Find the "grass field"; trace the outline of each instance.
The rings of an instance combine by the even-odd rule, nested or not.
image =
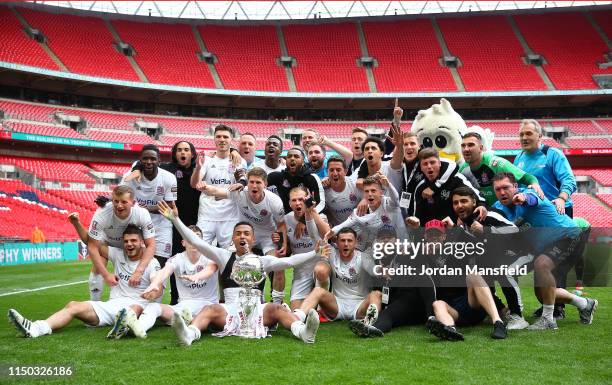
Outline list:
[[[0,362],[4,373],[0,375],[0,383],[141,384],[324,384],[461,383],[480,384],[612,384],[612,312],[609,305],[612,301],[612,288],[587,288],[588,295],[599,299],[600,304],[592,326],[580,325],[575,307],[567,306],[568,318],[559,322],[559,330],[554,332],[513,331],[506,340],[492,340],[489,336],[491,329],[489,325],[461,329],[467,340],[461,343],[442,342],[426,333],[424,327],[407,327],[395,329],[381,339],[359,339],[350,332],[345,322],[321,324],[315,345],[306,345],[292,337],[289,331],[281,330],[265,340],[244,340],[233,337],[220,339],[207,335],[190,347],[179,346],[171,329],[162,325],[150,330],[146,341],[130,338],[114,341],[104,339],[109,328],[87,328],[77,321],[55,334],[35,339],[17,338],[15,330],[6,320],[6,312],[12,306],[31,319],[43,319],[71,300],[88,300],[87,283],[9,295],[11,292],[86,280],[90,264],[86,262],[6,267],[0,268],[0,308],[6,321],[0,322]],[[73,365],[73,377],[16,379],[6,376],[7,365]],[[531,289],[525,287],[523,293],[527,314],[535,310],[536,302]]]

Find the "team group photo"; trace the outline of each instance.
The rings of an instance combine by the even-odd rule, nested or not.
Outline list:
[[[610,383],[610,363],[612,200],[612,123],[611,112],[612,6],[609,2],[435,2],[423,1],[97,2],[8,2],[0,5],[5,40],[0,46],[0,302],[6,317],[0,335],[3,345],[0,378],[8,383],[164,383],[173,382],[252,383]]]

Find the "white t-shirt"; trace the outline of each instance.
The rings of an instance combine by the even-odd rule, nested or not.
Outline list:
[[[193,275],[205,269],[212,262],[201,254],[198,261],[194,264],[190,261],[186,252],[182,252],[177,254],[169,259],[166,264],[173,264],[176,278],[177,287],[179,295],[179,302],[185,300],[205,300],[214,303],[218,303],[218,273],[216,272],[205,281],[194,283],[179,278],[184,275]]]
[[[230,200],[226,199],[219,199],[202,193],[200,196],[198,216],[198,222],[207,221],[222,222],[238,218],[238,213],[236,205]],[[201,171],[202,179],[206,184],[216,187],[227,188],[232,184],[236,183],[234,175],[236,168],[231,162],[229,157],[221,159],[215,156],[211,158],[207,156]],[[243,159],[240,168],[247,168],[246,162]]]
[[[149,285],[157,272],[161,268],[159,263],[154,257],[149,263],[141,277],[140,284],[136,287],[130,286],[128,282],[141,261],[139,260],[133,261],[126,257],[123,248],[109,247],[109,254],[108,259],[112,262],[114,269],[114,273],[118,278],[118,284],[110,288],[110,299],[125,298],[129,298],[136,299],[140,301],[146,301],[140,296]]]
[[[368,255],[362,253],[358,250],[354,251],[353,258],[346,262],[341,259],[337,250],[332,247],[332,252],[329,258],[329,263],[332,269],[332,278],[331,285],[333,294],[338,298],[352,300],[364,300],[370,291],[371,281],[371,276],[373,273],[373,259]]]
[[[264,235],[269,237],[272,232],[276,231],[276,225],[284,221],[284,208],[282,200],[276,195],[268,191],[264,190],[264,199],[258,203],[254,203],[250,198],[248,190],[234,191],[229,193],[229,199],[237,205],[239,212],[241,221],[246,221],[252,224],[257,235]]]
[[[326,212],[328,215],[330,225],[333,226],[337,225],[345,221],[352,213],[362,199],[362,191],[357,188],[355,180],[349,178],[345,178],[345,189],[341,192],[336,192],[330,187],[325,190]]]
[[[135,194],[135,198],[139,206],[149,209],[157,209],[157,205],[160,200],[169,201],[176,201],[177,197],[177,181],[175,175],[158,167],[158,172],[156,176],[153,180],[149,180],[143,175],[139,183],[135,178],[127,183],[123,181],[130,173],[125,174],[121,184],[127,185],[133,189]],[[156,229],[167,228],[172,228],[172,223],[162,215],[158,213],[151,213],[151,218]]]
[[[155,232],[150,213],[146,209],[136,206],[132,207],[130,214],[125,220],[118,218],[114,213],[112,204],[110,202],[104,207],[97,209],[91,221],[88,234],[92,238],[107,244],[109,246],[119,248],[123,248],[123,233],[128,225],[132,224],[137,226],[142,229],[143,233],[144,239],[149,239],[155,237]]]

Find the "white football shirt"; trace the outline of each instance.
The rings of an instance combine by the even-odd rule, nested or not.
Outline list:
[[[223,222],[232,219],[238,218],[238,211],[236,206],[230,199],[219,199],[202,193],[200,196],[198,216],[198,222],[206,221]],[[229,158],[207,157],[201,170],[202,180],[207,184],[215,187],[226,188],[236,182],[234,175],[236,168],[231,162]],[[243,159],[240,168],[247,168],[246,162]]]
[[[190,261],[186,252],[182,252],[177,254],[169,259],[166,264],[173,264],[176,278],[177,287],[179,295],[179,302],[185,300],[204,300],[213,303],[218,303],[218,272],[216,272],[205,281],[194,283],[179,278],[184,275],[192,275],[200,272],[213,262],[201,254],[199,258],[195,264]]]
[[[149,285],[160,267],[159,263],[154,257],[149,263],[141,277],[140,284],[135,287],[130,286],[128,282],[141,261],[140,260],[132,261],[126,256],[122,248],[109,247],[109,259],[112,263],[114,268],[114,273],[118,278],[118,284],[110,288],[110,299],[125,298],[131,298],[147,302],[140,296]]]
[[[155,237],[155,232],[150,213],[146,209],[136,206],[132,207],[130,214],[127,218],[123,220],[117,217],[114,213],[112,204],[108,203],[105,207],[99,208],[95,212],[90,225],[88,233],[90,237],[113,247],[119,248],[123,248],[123,233],[126,227],[131,224],[135,225],[142,229],[144,238],[147,239]]]
[[[343,191],[339,192],[334,191],[331,187],[325,189],[326,212],[328,215],[330,226],[335,226],[345,221],[352,213],[362,199],[362,191],[357,188],[355,180],[349,178],[345,178],[345,187]]]

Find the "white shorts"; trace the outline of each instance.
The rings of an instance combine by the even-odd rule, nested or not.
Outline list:
[[[203,240],[210,244],[216,239],[217,241],[217,246],[221,248],[227,248],[230,244],[232,240],[232,236],[234,227],[237,222],[236,220],[220,221],[210,221],[199,219],[196,225],[202,230]]]
[[[256,229],[255,234],[256,244],[253,246],[262,249],[264,255],[266,255],[270,252],[276,250],[276,246],[273,242],[271,238],[271,233],[259,232]]]
[[[227,313],[226,318],[226,322],[223,331],[213,334],[213,336],[220,337],[231,336],[235,336],[239,335],[240,326],[242,313],[239,304],[221,304]],[[265,307],[267,303],[262,304],[258,304],[251,318],[251,328],[255,331],[255,335],[251,338],[264,338],[268,336],[268,328],[264,324],[263,316]]]
[[[219,302],[214,302],[206,300],[182,300],[178,304],[170,306],[174,312],[179,314],[184,310],[182,309],[188,308],[191,312],[191,314],[194,318],[205,306],[217,303]]]
[[[331,320],[355,320],[356,318],[358,309],[365,300],[366,299],[343,299],[336,297],[336,301],[338,306],[338,312],[335,318]]]
[[[293,281],[292,283],[290,297],[290,301],[298,300],[302,300],[306,298],[312,291],[315,285],[314,273],[310,275],[296,276],[294,271]]]
[[[159,228],[159,227],[155,229],[155,255],[166,258],[170,258],[172,255],[172,228]]]
[[[118,298],[107,301],[86,301],[91,304],[99,320],[98,326],[104,326],[113,325],[115,322],[115,316],[121,309],[129,307],[131,305],[136,304],[145,307],[147,303],[130,298]]]

